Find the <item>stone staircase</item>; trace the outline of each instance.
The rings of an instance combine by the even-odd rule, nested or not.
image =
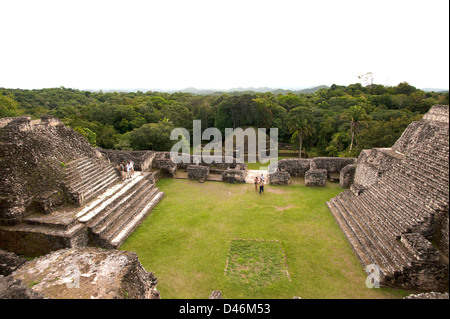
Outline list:
[[[111,185],[120,181],[120,177],[118,173],[108,162],[102,161],[97,161],[87,157],[82,157],[73,161],[65,165],[65,185],[66,193],[70,201],[76,205],[80,206],[84,203],[95,197]]]
[[[393,165],[373,184],[358,195],[349,190],[345,191],[329,201],[327,205],[341,228],[364,267],[374,263],[381,268],[381,282],[391,284],[395,286],[402,286],[401,282],[410,269],[420,269],[429,265],[438,263],[435,259],[423,260],[417,256],[423,256],[419,246],[405,244],[406,239],[412,237],[405,234],[416,233],[423,238],[430,239],[436,227],[436,220],[440,212],[448,210],[449,194],[449,151],[448,126],[440,123],[434,123],[436,133],[412,149],[399,161],[394,161]]]
[[[90,240],[94,245],[106,248],[118,248],[125,240],[139,225],[163,197],[164,193],[148,180],[146,174],[140,172],[136,172],[133,178],[110,188],[101,196],[87,205],[75,215],[78,221],[86,225],[90,236]]]
[[[135,172],[133,178],[122,181],[115,169],[107,163],[101,163],[91,159],[83,157],[71,162],[66,165],[66,188],[69,192],[68,197],[73,201],[48,214],[37,213],[27,216],[19,224],[12,226],[2,226],[0,234],[0,241],[4,235],[9,239],[9,250],[28,255],[40,254],[64,248],[74,247],[97,246],[114,249],[118,248],[141,223],[165,195],[154,184],[154,174],[147,172]]]

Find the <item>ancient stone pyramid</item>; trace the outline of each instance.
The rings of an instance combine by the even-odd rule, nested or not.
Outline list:
[[[441,290],[448,286],[449,226],[449,107],[442,105],[436,105],[419,121],[411,123],[396,143],[390,148],[366,150],[361,153],[358,159],[354,182],[350,189],[343,192],[328,202],[328,206],[364,267],[371,265],[377,265],[381,271],[380,284],[384,286],[431,290]]]
[[[1,163],[5,173],[1,176],[0,221],[0,248],[19,253],[31,255],[38,255],[62,248],[91,246],[91,245],[109,248],[118,248],[139,225],[164,195],[154,184],[154,180],[149,172],[135,172],[133,179],[122,181],[118,172],[102,153],[90,146],[86,140],[54,118],[45,116],[40,120],[32,121],[29,116],[14,118],[4,118],[0,120]]]

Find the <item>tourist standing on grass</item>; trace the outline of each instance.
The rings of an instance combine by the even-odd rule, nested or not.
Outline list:
[[[260,178],[259,183],[260,188],[259,193],[260,194],[264,192],[264,179],[262,178]]]
[[[259,182],[259,180],[257,176],[256,175],[254,181],[255,191],[259,190],[257,189]]]

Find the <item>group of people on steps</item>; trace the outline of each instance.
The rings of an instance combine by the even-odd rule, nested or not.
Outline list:
[[[118,168],[119,171],[121,175],[122,180],[129,179],[130,179],[133,177],[134,173],[134,162],[130,160],[130,161],[126,163],[122,161],[119,165]]]

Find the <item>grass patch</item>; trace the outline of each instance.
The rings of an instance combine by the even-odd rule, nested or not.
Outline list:
[[[162,298],[207,298],[213,290],[221,290],[224,298],[281,298],[292,299],[294,295],[303,298],[400,298],[411,293],[403,290],[381,289],[370,289],[365,286],[366,275],[351,247],[327,207],[325,202],[342,191],[339,185],[329,183],[328,187],[305,187],[303,183],[294,181],[290,186],[266,186],[265,193],[261,195],[256,192],[252,184],[230,184],[218,182],[199,183],[191,180],[161,179],[156,185],[167,194],[142,224],[124,243],[120,249],[136,252],[145,268],[156,275]],[[260,247],[251,241],[238,242],[233,239],[260,239],[261,245],[277,241],[277,246]],[[273,275],[281,269],[287,269],[291,280]],[[285,257],[285,266],[278,265],[281,250]],[[228,275],[224,275],[228,258]],[[237,279],[236,273],[244,277]],[[264,279],[264,273],[270,276]]]
[[[288,273],[285,266],[284,255],[280,242],[276,241],[254,240],[240,240],[232,240],[230,244],[230,248],[225,271],[227,278],[230,284],[246,286],[250,289],[257,289],[261,287],[269,286],[282,280],[288,280]]]

